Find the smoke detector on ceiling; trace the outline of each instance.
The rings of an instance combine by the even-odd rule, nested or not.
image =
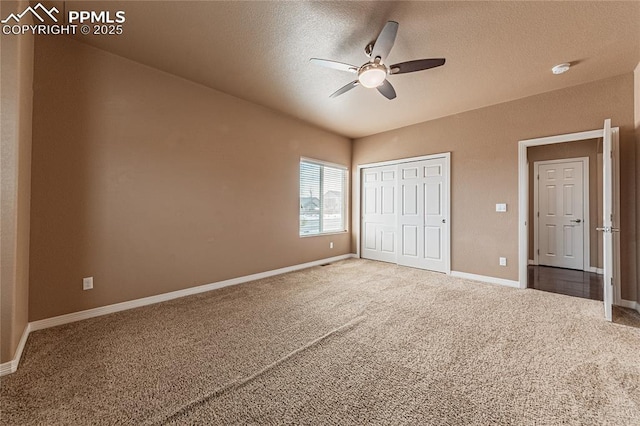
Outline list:
[[[570,68],[570,63],[562,63],[557,65],[552,68],[552,73],[556,75],[558,75],[567,72]]]

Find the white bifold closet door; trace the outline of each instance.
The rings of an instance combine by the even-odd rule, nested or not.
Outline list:
[[[396,198],[397,166],[382,166],[363,170],[362,201],[363,220],[362,225],[362,257],[374,260],[396,263],[397,240],[396,223],[397,200]]]
[[[449,272],[449,247],[448,224],[449,212],[447,172],[444,157],[399,165],[399,204],[400,210],[398,215],[399,247],[397,264],[443,272]]]
[[[443,156],[429,159],[363,169],[362,178],[362,257],[371,259],[397,263],[401,265],[448,273],[450,272],[449,189],[449,156]]]

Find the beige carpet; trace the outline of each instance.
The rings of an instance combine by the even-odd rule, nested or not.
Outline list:
[[[640,328],[640,313],[633,309],[625,308],[617,306],[613,306],[612,319],[614,323],[620,324],[628,326]]]
[[[601,302],[530,290],[519,290],[458,279],[454,277],[381,263],[354,259],[160,304],[36,332],[30,336],[18,373],[1,378],[0,423],[9,425],[162,424],[333,424],[337,425],[398,424],[472,425],[511,424],[640,425],[640,329],[603,321]]]

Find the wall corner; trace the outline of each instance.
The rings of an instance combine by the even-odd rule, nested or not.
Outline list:
[[[634,116],[635,130],[636,178],[635,186],[636,202],[636,228],[638,232],[636,234],[636,279],[637,283],[636,294],[636,302],[640,303],[640,218],[640,198],[638,195],[640,191],[640,63],[638,63],[634,71]]]

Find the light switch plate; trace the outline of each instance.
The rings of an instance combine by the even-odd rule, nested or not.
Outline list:
[[[507,210],[507,204],[505,203],[499,203],[497,204],[496,205],[496,212],[506,212]]]
[[[504,257],[500,257],[499,260],[499,265],[502,266],[507,266],[507,259]]]

